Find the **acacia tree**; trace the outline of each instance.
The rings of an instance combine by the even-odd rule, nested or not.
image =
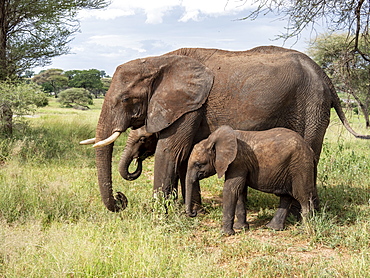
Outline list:
[[[69,52],[68,44],[71,40],[71,36],[80,29],[76,18],[77,12],[82,9],[97,9],[105,7],[108,4],[106,0],[0,0],[0,81],[18,76],[24,71],[37,66],[44,66],[51,63],[51,58],[65,54]]]
[[[75,70],[67,71],[65,72],[65,76],[67,76],[69,80],[69,86],[72,87],[79,88],[83,88],[88,90],[95,95],[96,99],[97,98],[99,93],[101,92],[103,88],[103,84],[101,80],[101,76],[102,72],[96,69],[90,69],[88,70]]]
[[[320,0],[263,0],[261,1],[253,0],[253,3],[258,6],[247,16],[242,19],[250,19],[257,18],[260,14],[264,15],[271,12],[287,20],[287,24],[286,31],[278,37],[287,39],[291,37],[299,36],[304,29],[309,28],[315,30],[317,25],[321,27],[326,25],[328,31],[343,31],[348,32],[352,39],[351,46],[351,51],[360,54],[364,60],[370,62],[370,54],[367,50],[370,43],[369,30],[370,8],[370,0],[355,0],[351,1],[345,0],[326,1]]]
[[[370,86],[369,82],[370,78],[370,63],[363,58],[359,53],[355,53],[351,50],[355,41],[352,37],[345,34],[322,34],[313,41],[308,50],[308,54],[323,68],[332,79],[334,84],[338,90],[346,92],[354,98],[363,114],[366,122],[366,128],[370,127],[369,115],[370,95]],[[364,42],[360,39],[359,44],[362,49],[366,49]]]
[[[79,30],[79,23],[76,17],[78,11],[82,9],[97,9],[102,8],[108,5],[108,0],[0,0],[0,83],[6,80],[15,80],[25,71],[37,66],[44,66],[50,64],[51,58],[65,54],[69,52],[68,44],[71,40],[73,34]],[[5,128],[10,126],[14,108],[9,102],[0,102],[0,127],[11,134],[11,128]]]
[[[53,93],[56,98],[58,97],[58,94],[61,89],[67,87],[68,83],[68,78],[64,75],[63,74],[63,70],[61,69],[50,69],[43,71],[36,75],[32,78],[32,81],[42,86],[45,92]]]

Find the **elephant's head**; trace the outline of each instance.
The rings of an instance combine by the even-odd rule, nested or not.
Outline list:
[[[157,134],[147,133],[144,125],[143,127],[133,130],[131,130],[126,141],[126,145],[121,158],[118,169],[122,177],[127,180],[134,180],[138,178],[141,174],[142,170],[142,161],[148,157],[154,155],[156,147],[158,140]],[[137,164],[137,168],[133,173],[129,172],[129,167],[133,160],[136,160]]]
[[[113,196],[112,188],[111,165],[113,145],[118,136],[128,128],[136,129],[145,125],[147,132],[155,134],[168,127],[183,115],[200,108],[206,101],[213,83],[213,75],[211,71],[199,62],[189,57],[173,55],[168,55],[134,60],[119,66],[113,76],[111,85],[105,98],[97,127],[95,143],[96,151],[96,161],[99,185],[102,199],[106,207],[111,211],[118,211],[123,208],[121,204],[121,198],[117,200]],[[123,198],[123,194],[119,192],[119,196]]]
[[[194,146],[189,158],[186,179],[186,196],[185,201],[187,214],[192,217],[196,216],[196,212],[192,212],[192,198],[193,184],[197,181],[213,175],[217,173],[219,179],[224,175],[228,168],[229,164],[235,160],[237,152],[237,139],[234,130],[228,126],[221,126],[206,139],[203,140]]]

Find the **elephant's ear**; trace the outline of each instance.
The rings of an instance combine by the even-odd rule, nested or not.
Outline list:
[[[218,178],[220,178],[224,175],[228,168],[229,164],[235,160],[237,153],[237,140],[236,135],[234,131],[231,127],[227,126],[221,126],[214,132],[209,136],[210,141],[214,141],[215,155],[215,169],[218,175]]]
[[[151,133],[155,133],[165,129],[186,113],[199,109],[206,101],[213,84],[213,73],[205,66],[194,59],[184,56],[173,55],[171,56],[163,56],[157,57],[161,61],[160,71],[153,83],[153,89],[151,98],[148,107],[148,114],[146,123],[147,131]]]

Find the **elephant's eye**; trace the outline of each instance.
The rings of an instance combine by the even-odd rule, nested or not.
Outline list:
[[[120,100],[123,102],[128,102],[129,98],[130,97],[124,97]]]
[[[202,168],[202,164],[198,162],[196,162],[195,161],[194,166],[196,169],[201,169]]]
[[[146,137],[142,137],[138,140],[142,143],[145,143],[146,141]]]

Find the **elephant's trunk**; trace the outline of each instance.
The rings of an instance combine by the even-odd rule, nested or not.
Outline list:
[[[129,168],[133,160],[133,157],[131,153],[126,149],[123,153],[119,163],[119,172],[124,179],[131,181],[136,179],[141,175],[142,171],[142,159],[138,158],[137,159],[137,167],[135,171],[131,173],[129,172]]]
[[[117,194],[114,198],[113,193],[112,186],[111,163],[113,147],[113,144],[112,144],[105,147],[96,149],[96,162],[98,174],[98,181],[102,200],[107,209],[113,212],[117,212],[126,208],[128,202],[126,197],[122,192],[117,192]]]
[[[186,211],[187,215],[191,217],[195,217],[197,214],[197,212],[192,210],[193,201],[192,203],[193,186],[194,188],[195,179],[191,178],[191,172],[190,170],[187,174],[186,180],[185,197],[185,203]]]
[[[114,142],[105,146],[96,148],[96,163],[98,178],[99,187],[102,200],[107,209],[113,212],[117,212],[126,208],[127,204],[127,199],[125,195],[118,191],[116,196],[113,196],[112,183],[112,158],[113,148]],[[96,143],[107,138],[112,134],[111,127],[107,123],[107,117],[103,117],[101,113],[96,133]]]

